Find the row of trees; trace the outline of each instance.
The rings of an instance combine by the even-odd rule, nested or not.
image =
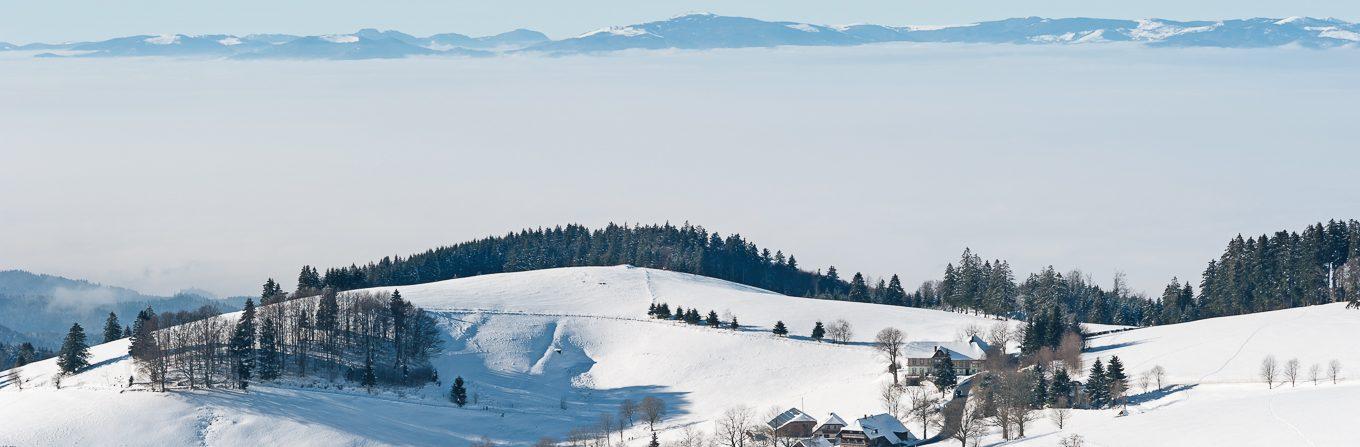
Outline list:
[[[1288,360],[1282,366],[1273,355],[1268,355],[1262,360],[1259,372],[1261,378],[1268,384],[1268,389],[1279,383],[1288,382],[1291,387],[1295,386],[1303,373],[1300,361],[1296,358]],[[1331,359],[1328,364],[1324,374],[1322,366],[1316,363],[1312,364],[1307,373],[1306,379],[1317,385],[1324,377],[1330,380],[1333,384],[1338,383],[1341,378],[1342,366],[1339,360]]]
[[[825,274],[801,270],[795,256],[763,249],[735,234],[725,237],[694,225],[611,225],[595,230],[577,224],[520,231],[433,249],[406,257],[392,256],[361,266],[327,268],[324,273],[305,265],[299,275],[299,288],[331,287],[338,290],[415,284],[483,274],[576,266],[601,266],[625,264],[699,274],[763,288],[790,295],[847,299],[853,294],[858,299],[868,300],[862,274],[858,288],[840,279],[833,266]]]
[[[417,385],[435,378],[427,360],[440,346],[436,324],[431,316],[407,302],[398,293],[339,293],[327,288],[318,296],[286,295],[272,279],[266,283],[260,301],[266,304],[257,308],[249,298],[237,322],[207,314],[179,316],[157,315],[149,308],[139,313],[130,329],[131,337],[129,352],[145,379],[163,391],[169,386],[205,387],[232,386],[244,389],[252,380],[275,380],[285,376],[322,376],[333,380],[340,376],[369,388],[379,384]]]
[[[657,319],[672,319],[695,325],[704,325],[714,328],[724,327],[736,331],[740,326],[736,316],[729,313],[720,318],[717,312],[712,310],[708,311],[706,315],[701,314],[696,308],[684,309],[678,305],[673,312],[667,303],[650,304],[647,316]]]
[[[1360,220],[1333,220],[1308,226],[1302,232],[1278,231],[1273,234],[1244,238],[1240,234],[1231,240],[1220,257],[1209,262],[1201,277],[1199,296],[1191,294],[1189,282],[1181,286],[1175,278],[1164,292],[1159,303],[1164,310],[1158,323],[1170,323],[1221,316],[1234,315],[1340,301],[1360,302]]]

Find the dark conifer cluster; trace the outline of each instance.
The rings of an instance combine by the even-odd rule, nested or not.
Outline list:
[[[740,329],[735,315],[730,316],[728,321],[721,320],[717,312],[712,310],[703,315],[695,308],[685,309],[678,305],[673,312],[667,303],[653,304],[649,305],[648,316],[655,319],[672,320],[680,321],[694,325],[705,325],[714,328]]]
[[[702,275],[767,289],[788,295],[845,299],[851,294],[852,285],[839,278],[833,266],[825,274],[801,270],[793,255],[761,248],[734,233],[725,237],[694,225],[611,225],[593,230],[581,225],[525,230],[434,249],[405,257],[392,256],[364,265],[325,269],[319,280],[322,285],[340,290],[423,283],[484,274],[579,266],[608,266],[626,264]],[[316,269],[307,265],[299,276],[308,278],[307,287],[315,287]],[[854,289],[857,298],[863,298],[864,288]]]
[[[1355,301],[1360,298],[1360,221],[1353,220],[1345,221],[1333,220],[1308,226],[1303,232],[1278,231],[1271,235],[1244,238],[1240,235],[1231,240],[1220,257],[1209,262],[1201,277],[1199,295],[1195,296],[1188,281],[1183,285],[1174,279],[1167,287],[1158,303],[1158,323],[1167,324],[1198,319],[1266,311],[1341,301]]]

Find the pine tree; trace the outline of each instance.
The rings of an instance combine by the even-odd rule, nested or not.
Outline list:
[[[1071,398],[1073,390],[1071,380],[1065,368],[1057,368],[1054,372],[1049,392],[1049,404],[1054,407],[1059,408],[1065,408],[1071,405]]]
[[[777,321],[772,331],[775,335],[784,336],[788,334],[788,330],[782,321]]]
[[[1037,409],[1042,409],[1049,400],[1050,387],[1047,381],[1043,363],[1039,363],[1034,366],[1031,373],[1033,376],[1033,388],[1031,392],[1031,407]]]
[[[371,393],[373,388],[376,384],[376,376],[373,367],[372,353],[371,352],[367,354],[363,371],[361,385],[365,387]]]
[[[37,356],[35,348],[30,342],[22,342],[19,348],[15,362],[14,367],[20,367],[33,362]]]
[[[407,368],[406,359],[404,353],[405,349],[404,337],[405,339],[407,313],[409,304],[403,299],[398,291],[394,289],[389,301],[389,311],[393,321],[394,348],[395,358],[394,369],[402,374],[402,380],[404,385],[406,382],[406,376]]]
[[[450,393],[450,400],[459,407],[463,407],[467,402],[467,393],[465,387],[464,380],[458,375],[453,383]]]
[[[813,329],[811,334],[811,338],[820,342],[824,339],[825,335],[825,329],[821,321],[817,321]]]
[[[894,274],[889,281],[884,296],[884,304],[904,306],[908,305],[907,300],[907,295],[902,285],[898,275]]]
[[[280,360],[276,346],[278,335],[276,330],[276,326],[271,318],[265,318],[262,322],[260,333],[257,363],[261,380],[274,380],[278,378],[280,373]]]
[[[321,277],[316,269],[308,265],[304,265],[299,275],[297,282],[297,291],[300,295],[307,293],[314,293],[321,290],[324,286]]]
[[[718,328],[721,323],[717,314],[715,311],[710,311],[707,316],[705,321],[707,325],[714,328]]]
[[[63,374],[70,374],[78,371],[88,366],[89,351],[89,347],[86,341],[86,336],[82,327],[76,322],[70,329],[58,353],[58,364]]]
[[[254,349],[255,333],[255,307],[252,299],[247,298],[242,313],[237,322],[231,339],[229,343],[229,353],[233,360],[238,387],[246,390],[255,364],[255,353]]]
[[[952,360],[947,356],[932,358],[933,363],[932,374],[932,381],[938,388],[943,389],[951,388],[957,385],[957,374]]]
[[[152,333],[155,329],[154,319],[156,314],[149,305],[147,308],[139,312],[132,327],[132,332],[129,343],[129,355],[135,359],[144,360],[145,353],[151,352],[151,348],[155,343],[154,337]]]
[[[1117,398],[1116,391],[1124,391],[1128,390],[1128,385],[1127,376],[1124,370],[1122,363],[1117,356],[1112,356],[1106,368],[1106,380],[1107,387],[1111,390],[1110,395],[1111,399]]]
[[[117,316],[114,312],[110,312],[106,320],[103,337],[105,343],[111,342],[120,339],[122,334],[122,327],[118,320]]]
[[[849,301],[862,302],[870,302],[870,295],[868,287],[862,274],[858,272],[853,275],[848,296]]]
[[[262,287],[262,291],[260,305],[262,306],[279,302],[283,300],[286,296],[279,284],[271,278],[268,278]]]
[[[1106,378],[1108,378],[1101,360],[1098,357],[1091,368],[1085,389],[1090,405],[1095,408],[1104,408],[1109,402],[1109,392],[1110,388]]]

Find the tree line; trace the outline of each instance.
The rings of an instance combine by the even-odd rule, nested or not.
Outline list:
[[[1238,236],[1229,241],[1221,256],[1210,261],[1202,273],[1197,296],[1188,280],[1183,283],[1173,278],[1156,304],[1158,309],[1156,323],[1168,324],[1199,319],[1266,311],[1334,302],[1347,301],[1360,305],[1360,221],[1331,220],[1307,226],[1303,231],[1279,231],[1254,237]]]
[[[384,384],[411,386],[438,380],[428,360],[441,347],[436,323],[428,313],[404,300],[398,291],[382,292],[339,293],[327,287],[315,295],[285,293],[272,279],[265,283],[258,308],[249,297],[237,321],[206,314],[157,315],[150,307],[138,314],[128,331],[131,337],[128,351],[143,379],[162,391],[170,387],[226,387],[247,388],[251,382],[278,380],[285,377],[321,377],[334,380],[340,377],[368,388]]]
[[[611,225],[595,230],[575,224],[550,228],[529,229],[433,249],[408,256],[391,256],[362,266],[334,267],[321,272],[310,266],[304,266],[299,276],[299,286],[316,289],[331,287],[338,290],[407,285],[485,274],[580,266],[605,266],[625,264],[708,276],[762,288],[793,296],[870,300],[862,274],[857,284],[845,282],[832,266],[826,272],[802,270],[793,254],[761,248],[737,234],[723,236],[696,225]]]

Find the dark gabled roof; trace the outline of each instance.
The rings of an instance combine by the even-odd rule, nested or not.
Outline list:
[[[816,419],[796,408],[791,408],[767,422],[768,426],[774,429],[780,428],[792,422],[808,422],[817,423]]]

